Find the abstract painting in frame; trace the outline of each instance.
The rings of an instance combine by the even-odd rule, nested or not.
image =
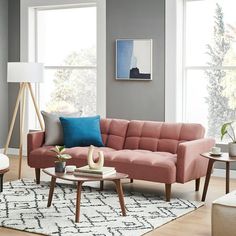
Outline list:
[[[116,80],[144,80],[148,81],[152,80],[152,39],[117,39],[116,42]]]

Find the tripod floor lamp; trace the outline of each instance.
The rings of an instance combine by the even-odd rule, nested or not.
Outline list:
[[[20,126],[19,149],[19,168],[18,177],[20,180],[21,176],[22,156],[23,145],[24,133],[25,118],[26,98],[26,94],[28,90],[30,95],[32,99],[33,103],[40,125],[40,126],[43,131],[43,124],[37,104],[34,95],[31,83],[39,83],[43,81],[43,64],[39,63],[11,62],[8,65],[8,70],[7,81],[10,82],[19,83],[20,85],[18,94],[10,126],[4,151],[4,154],[6,154],[8,149],[16,119],[17,113],[19,109],[20,115]]]

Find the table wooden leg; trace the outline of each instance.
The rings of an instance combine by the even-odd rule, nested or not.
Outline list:
[[[81,194],[82,186],[83,182],[82,181],[78,181],[77,186],[77,194],[76,205],[76,209],[75,222],[78,223],[79,223],[80,217],[80,206]]]
[[[51,179],[50,188],[48,202],[47,207],[50,207],[51,205],[53,194],[55,186],[56,181],[56,177],[53,177],[52,175]]]
[[[229,186],[230,172],[230,163],[228,162],[226,162],[226,194],[229,193]]]
[[[114,180],[115,186],[116,184],[116,190],[118,194],[120,205],[122,211],[122,215],[125,216],[126,216],[126,212],[125,207],[124,198],[122,186],[121,182],[118,178],[117,180]]]
[[[100,181],[100,191],[103,191],[104,187],[104,181]]]
[[[212,168],[215,161],[211,159],[210,159],[208,163],[207,173],[205,181],[203,193],[202,197],[202,201],[205,201],[206,196],[207,192],[210,179],[211,175]]]

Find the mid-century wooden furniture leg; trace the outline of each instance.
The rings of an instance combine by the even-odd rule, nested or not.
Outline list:
[[[195,180],[195,191],[199,191],[200,183],[200,178],[199,178]]]
[[[213,159],[209,159],[208,165],[206,178],[205,181],[203,193],[202,197],[202,201],[205,201],[206,196],[207,192],[210,179],[213,165],[215,161]]]
[[[31,84],[28,82],[27,85],[30,92],[30,93],[33,103],[37,116],[38,119],[40,124],[41,129],[43,130],[44,128],[43,122],[41,117],[40,114],[39,107],[38,109],[37,103],[35,99]]]
[[[26,84],[21,85],[23,86],[21,101],[20,112],[20,136],[19,153],[19,164],[18,175],[18,179],[22,178],[21,177],[21,174],[23,153],[23,144],[24,132],[24,128],[25,112],[25,107],[26,91]]]
[[[10,127],[8,134],[7,139],[4,150],[4,154],[6,154],[8,149],[9,145],[13,130],[16,118],[17,113],[19,106],[22,94],[23,88],[22,84],[20,84],[20,86],[16,102],[14,110],[13,115],[11,122]]]
[[[43,131],[43,122],[34,96],[31,84],[27,82],[24,82],[20,84],[20,86],[16,102],[10,127],[7,138],[6,144],[4,150],[4,154],[6,154],[8,149],[13,130],[16,119],[17,111],[18,111],[20,102],[21,102],[20,113],[20,135],[19,154],[19,168],[18,177],[20,180],[21,176],[22,154],[22,153],[24,133],[24,127],[25,113],[25,109],[26,97],[25,99],[27,89],[28,87],[34,106],[40,125],[40,126]]]
[[[114,182],[116,186],[116,190],[118,194],[120,205],[122,211],[122,215],[125,216],[126,216],[126,212],[124,200],[122,185],[120,179],[116,179],[118,180],[114,180]]]
[[[229,193],[229,185],[230,171],[230,163],[228,162],[226,162],[226,194]]]
[[[171,184],[165,184],[165,191],[166,201],[169,202],[171,197]]]
[[[51,177],[50,189],[49,194],[48,202],[47,207],[50,207],[51,205],[53,194],[55,186],[56,180],[56,178],[55,177]]]
[[[100,190],[101,192],[104,188],[104,181],[100,181]]]
[[[76,209],[75,222],[78,223],[79,223],[80,217],[80,204],[81,196],[82,186],[83,182],[82,181],[78,181],[77,186],[77,192],[76,205]]]
[[[40,184],[40,176],[41,172],[40,168],[35,168],[36,184]]]

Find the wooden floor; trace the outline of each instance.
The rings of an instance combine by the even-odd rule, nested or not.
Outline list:
[[[210,236],[211,234],[210,220],[211,212],[211,205],[212,201],[221,196],[224,195],[225,189],[225,183],[224,178],[220,178],[212,177],[209,186],[208,193],[206,199],[205,205],[195,211],[177,219],[145,235],[146,236],[152,236],[156,235],[161,236]],[[178,197],[191,200],[196,200],[200,201],[204,182],[204,179],[201,179],[200,192],[194,192],[195,185],[194,181],[184,184],[173,184],[172,191],[172,197]],[[148,192],[152,192],[158,195],[164,195],[164,184],[152,183],[150,182],[134,180],[132,184],[127,181],[125,181],[123,185],[124,189],[128,189],[137,191]],[[17,180],[18,165],[18,161],[16,157],[11,157],[10,160],[11,164],[10,167],[10,171],[4,176],[4,181]],[[23,236],[21,235],[35,236],[36,234],[27,233],[19,231],[3,228],[0,227],[0,235],[7,236]],[[29,168],[25,159],[24,158],[23,167],[23,173],[22,177],[25,178],[34,179],[34,169]],[[236,189],[236,180],[231,179],[230,186],[231,190]],[[114,186],[109,183],[105,183],[105,188],[114,188]],[[49,180],[49,177],[42,173],[42,180]]]

